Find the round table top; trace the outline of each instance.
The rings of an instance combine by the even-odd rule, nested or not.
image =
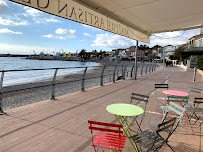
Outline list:
[[[163,91],[162,92],[162,93],[173,96],[177,96],[184,97],[189,96],[189,94],[185,92],[181,91],[173,90],[165,90]]]
[[[120,103],[116,103],[118,104],[112,104],[107,106],[106,109],[109,113],[111,113],[115,115],[126,116],[136,116],[141,115],[144,111],[143,109],[137,106],[130,104]]]

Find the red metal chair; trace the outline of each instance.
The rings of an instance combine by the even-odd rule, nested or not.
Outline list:
[[[122,151],[122,148],[123,150],[125,144],[126,136],[122,136],[123,132],[121,129],[123,128],[123,125],[113,124],[100,122],[92,121],[88,120],[89,125],[90,123],[89,129],[91,130],[92,138],[92,146],[94,147],[95,151],[96,152],[100,149],[98,148],[104,149],[108,149],[116,151]],[[94,138],[93,131],[94,130],[100,131],[96,134],[96,135]]]

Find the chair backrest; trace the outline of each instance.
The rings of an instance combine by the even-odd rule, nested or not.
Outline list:
[[[169,111],[173,111],[175,113],[179,116],[182,117],[184,115],[185,109],[185,108],[180,106],[177,104],[173,102],[170,102],[168,107]]]
[[[123,131],[121,130],[123,127],[123,125],[114,124],[101,122],[94,121],[88,120],[89,126],[90,124],[89,129],[91,130],[91,134],[93,130],[95,130],[105,132],[109,132],[121,135],[122,133],[123,135]],[[105,128],[107,127],[111,127],[114,129]]]
[[[155,84],[156,94],[156,98],[157,96],[157,92],[159,89],[164,90],[168,90],[169,88],[168,84],[163,83],[161,84]]]
[[[177,117],[173,117],[164,121],[160,124],[159,124],[157,128],[156,133],[162,136],[165,140],[166,141],[167,141],[169,137],[170,137],[177,127],[177,124],[175,128],[174,129],[174,125],[176,122]],[[165,136],[165,139],[161,134],[162,132]],[[165,114],[168,115],[168,114],[169,113]]]
[[[143,102],[148,103],[148,100],[149,96],[136,93],[131,93],[131,103],[129,104],[132,104],[132,100],[135,100],[139,102]]]
[[[185,97],[173,96],[167,96],[166,98],[168,103],[171,102],[179,102],[180,104],[180,102],[185,104],[189,104],[188,103],[189,96]]]
[[[155,84],[155,89],[160,89],[158,88],[167,89],[168,91],[169,86],[168,88],[168,84],[162,83],[164,84]]]
[[[103,141],[102,142],[103,144],[107,146],[111,146],[111,145],[111,144],[106,143],[107,137],[110,138],[111,138],[112,142],[114,142],[114,144],[112,144],[112,145],[117,146],[118,150],[120,149],[121,145],[120,145],[122,141],[121,142],[122,137],[123,131],[122,132],[123,125],[114,124],[101,122],[94,121],[88,120],[89,125],[89,129],[91,130],[92,139],[92,143],[95,150],[96,152],[97,150],[96,151],[95,147],[94,139],[93,130],[104,132],[106,133],[103,134],[99,133],[98,132],[99,137],[95,138],[98,139],[103,136],[105,136],[105,139],[103,139],[100,141],[99,142]],[[108,147],[108,148],[104,146],[98,146],[98,147],[108,149],[112,149]],[[109,132],[114,134],[112,135],[114,136],[110,136],[110,135],[111,134],[105,132]],[[98,142],[99,141],[95,142],[98,143]],[[106,144],[104,144],[105,142]]]
[[[203,94],[203,89],[194,87],[190,87],[189,92],[189,94],[194,93],[200,95],[198,96],[202,96]]]
[[[194,103],[196,104],[197,103],[198,104],[203,103],[203,97],[201,98],[202,97],[198,98],[195,98]]]
[[[176,117],[172,117],[174,118],[170,118],[166,120],[164,119],[158,126],[156,132],[157,133],[155,137],[156,138],[151,138],[151,142],[153,142],[153,143],[148,151],[150,150],[159,151],[156,149],[158,149],[163,146],[163,145],[167,143],[168,139],[172,134],[175,130],[174,125],[176,121]],[[168,114],[168,111],[165,116],[165,119]]]

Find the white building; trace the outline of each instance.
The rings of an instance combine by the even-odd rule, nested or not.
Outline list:
[[[180,46],[178,46],[168,45],[164,47],[165,55],[165,57],[169,57],[170,55],[174,55],[175,50]]]
[[[196,35],[190,38],[189,40],[189,44],[190,44],[188,49],[190,49],[192,47],[203,47],[203,34],[198,34],[200,35]]]

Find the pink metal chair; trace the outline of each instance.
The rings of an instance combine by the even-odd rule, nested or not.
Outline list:
[[[122,151],[122,150],[124,147],[126,139],[126,136],[122,136],[123,132],[121,129],[123,128],[123,125],[113,124],[100,122],[92,121],[88,120],[89,126],[90,131],[91,129],[92,139],[92,145],[94,148],[95,152],[98,152],[99,149],[108,149],[116,151]],[[95,130],[99,131],[94,138],[93,130]]]

